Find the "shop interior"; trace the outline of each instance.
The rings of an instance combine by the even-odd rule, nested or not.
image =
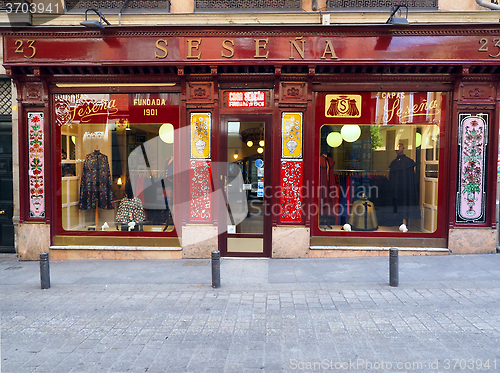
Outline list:
[[[168,123],[156,124],[131,123],[124,117],[103,123],[67,124],[61,127],[61,173],[62,228],[67,231],[128,231],[171,232],[174,228],[173,216],[174,176],[174,126]]]
[[[432,233],[437,230],[439,155],[439,126],[433,124],[407,125],[354,125],[323,125],[321,129],[319,163],[319,226],[322,231],[343,231]]]

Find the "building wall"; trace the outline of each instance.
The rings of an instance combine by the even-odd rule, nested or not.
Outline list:
[[[369,9],[352,11],[329,12],[326,7],[326,0],[317,0],[317,11],[312,10],[313,0],[302,0],[302,12],[286,12],[280,11],[277,17],[275,13],[263,12],[212,12],[208,13],[194,12],[194,0],[171,0],[171,9],[170,14],[123,14],[121,18],[121,25],[168,24],[268,24],[291,24],[295,23],[314,24],[321,24],[323,20],[322,14],[330,14],[332,24],[384,24],[389,16],[389,12]],[[446,0],[439,0],[439,11],[421,11],[410,8],[408,17],[409,23],[494,23],[498,21],[497,12],[480,6],[473,0],[462,1]],[[83,14],[62,14],[57,17],[34,14],[31,19],[32,25],[78,25],[83,19]],[[112,25],[119,25],[118,14],[108,14],[104,9],[103,13]],[[8,25],[9,19],[6,14],[0,14],[0,20]],[[38,0],[33,2],[46,5],[52,1],[48,0]],[[96,15],[89,14],[90,19]]]
[[[458,1],[454,0],[439,0],[439,10],[442,11],[478,11],[480,10],[489,11],[489,9],[482,7],[477,4],[475,0]]]
[[[193,13],[194,5],[194,0],[171,0],[171,14],[165,15],[123,15],[122,20],[122,25],[173,24],[183,25],[188,24],[196,25],[205,24],[234,24],[247,25],[263,23],[271,24],[276,23],[296,23],[321,24],[320,12],[312,10],[312,0],[303,0],[303,13],[286,13],[278,15],[262,13],[257,15],[248,13],[210,14]],[[498,23],[498,12],[492,11],[479,6],[474,0],[459,2],[452,0],[439,0],[439,12],[420,12],[411,10],[408,18],[410,23]],[[336,23],[382,24],[387,20],[388,15],[380,12],[340,12],[331,14]],[[55,19],[34,15],[33,20],[33,25],[78,25],[82,19],[83,15],[62,15]],[[38,253],[47,249],[46,241],[34,242],[24,240],[21,235],[21,243],[16,238],[16,246],[21,254],[28,250],[32,252],[23,255],[24,259],[36,259]],[[463,251],[463,237],[467,237],[468,230],[460,230],[456,228],[450,230],[449,234],[451,239],[450,244],[455,248],[451,251],[455,253],[475,252],[474,249]],[[17,130],[17,119],[18,111],[13,110],[13,146],[14,178],[19,179],[19,160]],[[488,242],[488,248],[486,252],[493,252],[491,234],[491,229],[481,228],[474,237],[480,242]],[[15,205],[14,220],[19,220],[19,188],[15,182],[14,197]],[[19,228],[19,232],[33,233],[32,228],[23,223]],[[326,0],[318,0],[318,7],[325,15]],[[118,17],[114,15],[107,15],[108,20],[114,25],[118,25]],[[39,233],[46,240],[49,225],[45,225]],[[214,244],[210,241],[210,245],[203,249],[205,257]],[[302,243],[300,254],[294,254],[289,256],[306,256]],[[5,74],[5,70],[2,66],[0,73]],[[13,98],[16,105],[16,89]],[[321,256],[316,250],[313,255]],[[278,234],[277,242],[281,239]],[[299,234],[303,237],[303,230]]]
[[[192,13],[194,9],[194,0],[187,0],[183,1],[171,1],[171,13]]]

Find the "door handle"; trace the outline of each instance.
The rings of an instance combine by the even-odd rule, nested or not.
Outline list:
[[[0,210],[0,215],[1,215],[5,214],[5,210]]]

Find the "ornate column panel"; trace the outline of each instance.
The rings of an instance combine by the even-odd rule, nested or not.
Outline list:
[[[281,135],[281,202],[280,224],[302,224],[304,215],[303,210],[302,189],[303,183],[303,112],[282,112]]]
[[[211,220],[212,216],[212,207],[211,194],[212,190],[211,179],[211,113],[205,112],[203,113],[190,113],[190,120],[191,133],[190,146],[190,220],[193,222],[206,222]]]
[[[28,155],[29,203],[29,218],[45,218],[45,175],[44,171],[45,167],[44,146],[44,113],[40,111],[27,111],[28,129]]]
[[[456,202],[456,223],[485,223],[486,211],[486,190],[485,186],[486,178],[486,148],[488,141],[489,114],[475,114],[459,113],[459,136],[458,140],[459,152],[458,186]]]
[[[495,223],[494,204],[496,177],[492,171],[496,169],[492,161],[497,154],[496,150],[497,140],[495,134],[498,130],[498,101],[496,83],[488,81],[474,81],[472,77],[467,76],[468,70],[464,67],[464,80],[458,83],[455,96],[454,118],[452,152],[450,156],[452,177],[449,184],[455,192],[451,197],[450,204],[450,228],[448,234],[448,249],[455,254],[486,253],[494,253],[496,249],[496,232],[492,229]]]
[[[184,155],[189,153],[188,161],[189,173],[189,189],[185,197],[189,199],[189,209],[186,220],[186,224],[182,229],[182,238],[183,258],[209,258],[212,251],[218,249],[218,238],[217,215],[214,206],[218,201],[214,195],[214,182],[213,178],[214,166],[212,161],[216,155],[213,148],[217,145],[216,140],[213,136],[213,130],[214,121],[218,121],[217,101],[218,102],[216,70],[211,68],[212,78],[205,77],[200,81],[187,81],[185,86],[187,122],[189,131],[189,138],[188,149],[183,150]]]
[[[489,210],[487,200],[490,189],[489,185],[491,180],[488,176],[489,140],[490,127],[494,125],[493,114],[496,93],[494,82],[484,82],[462,81],[459,86],[457,98],[458,119],[457,140],[457,180],[455,204],[455,224],[462,224],[483,225],[489,222]]]

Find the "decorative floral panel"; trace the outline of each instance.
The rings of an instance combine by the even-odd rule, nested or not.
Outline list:
[[[291,158],[302,159],[302,120],[303,114],[299,112],[290,113],[284,112],[282,115],[282,158]]]
[[[211,163],[207,160],[190,160],[190,193],[191,199],[190,204],[190,216],[192,221],[209,221],[211,218],[211,194],[212,190],[211,183]]]
[[[303,162],[294,160],[282,160],[281,165],[281,215],[280,217],[281,223],[301,223],[303,216],[302,208],[303,206],[301,194],[303,175]]]
[[[191,113],[190,121],[191,125],[191,158],[194,159],[198,158],[211,159],[211,113]]]
[[[469,114],[459,114],[459,174],[456,209],[457,214],[456,219],[457,223],[485,223],[485,207],[486,197],[485,184],[486,164],[487,154],[486,150],[488,134],[488,114],[473,115]]]
[[[29,217],[34,218],[45,218],[44,173],[44,116],[43,112],[28,112],[28,150],[29,162],[28,166],[29,184]]]

